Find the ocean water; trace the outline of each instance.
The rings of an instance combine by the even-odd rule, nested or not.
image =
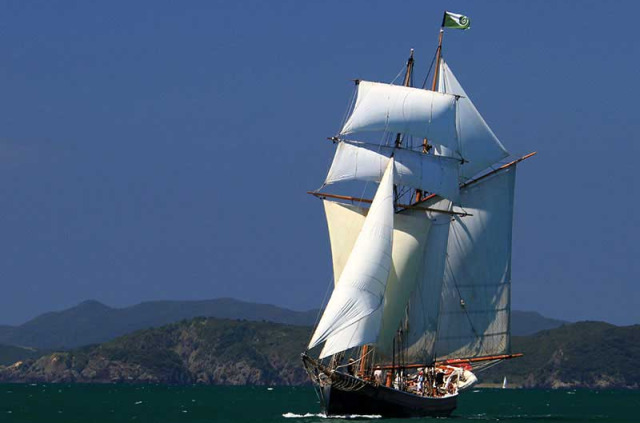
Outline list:
[[[298,387],[247,387],[87,385],[41,384],[34,385],[0,384],[0,423],[83,423],[130,422],[185,423],[224,422],[249,423],[258,422],[299,423],[355,421],[382,421],[374,416],[328,419],[319,414],[319,404],[313,389]],[[578,390],[572,391],[478,389],[461,394],[457,408],[452,417],[433,419],[384,419],[383,422],[429,421],[464,422],[640,422],[640,391],[600,391]]]

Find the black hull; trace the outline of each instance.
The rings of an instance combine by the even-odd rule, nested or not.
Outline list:
[[[457,395],[453,396],[437,398],[418,396],[410,393],[368,383],[344,374],[334,373],[333,378],[333,383],[320,387],[324,411],[328,415],[379,415],[383,417],[415,417],[438,416],[449,416],[456,407],[457,403]]]

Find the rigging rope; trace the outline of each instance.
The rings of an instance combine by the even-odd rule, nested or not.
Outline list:
[[[430,65],[426,77],[425,75],[425,79],[421,87],[423,89],[425,89],[426,86],[430,75],[437,57],[437,48],[432,60]]]
[[[399,72],[396,76],[391,82],[391,84],[394,84],[396,81],[402,74],[406,70],[406,66],[403,66]]]

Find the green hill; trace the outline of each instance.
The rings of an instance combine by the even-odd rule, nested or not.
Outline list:
[[[156,328],[139,331],[103,344],[50,354],[36,359],[26,359],[20,364],[0,368],[0,382],[36,382],[139,383],[265,385],[278,384],[290,385],[309,383],[298,358],[310,336],[310,328],[264,322],[237,321],[206,318],[196,318]],[[639,371],[635,365],[636,358],[640,356],[640,326],[618,327],[602,322],[579,322],[529,336],[513,338],[513,352],[525,352],[525,357],[507,361],[478,375],[481,383],[500,383],[505,375],[512,386],[547,388],[577,387],[594,388],[638,388]]]
[[[82,347],[71,351],[53,353],[35,360],[26,360],[21,364],[0,369],[0,381],[13,382],[81,382],[104,383],[110,382],[188,384],[192,383],[241,385],[302,384],[307,382],[306,375],[301,366],[299,355],[308,340],[310,328],[305,327],[259,322],[237,321],[206,318],[197,318],[162,327],[140,331],[97,346]]]
[[[516,386],[550,388],[575,387],[606,388],[639,388],[640,370],[637,365],[637,360],[640,355],[640,325],[621,327],[601,322],[581,322],[542,332],[532,336],[512,338],[512,351],[525,353],[524,357],[507,361],[480,374],[481,381],[488,382],[501,383],[504,375],[508,378],[509,383]]]

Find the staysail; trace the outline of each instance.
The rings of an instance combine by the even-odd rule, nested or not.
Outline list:
[[[449,157],[426,154],[402,148],[398,148],[348,141],[339,141],[337,149],[332,164],[325,181],[325,185],[343,181],[354,180],[380,182],[390,157],[394,156],[395,164],[394,182],[398,185],[402,185],[421,190],[436,193],[457,203],[459,196],[459,187],[458,180],[460,160]]]
[[[360,81],[358,85],[357,98],[353,111],[339,134],[344,135],[354,133],[374,131],[381,131],[406,134],[428,139],[432,142],[446,147],[455,153],[458,151],[455,110],[456,96],[444,93],[414,88],[367,81]]]
[[[456,134],[459,144],[459,152],[465,162],[460,169],[460,174],[463,180],[467,180],[476,174],[508,156],[509,154],[482,117],[458,81],[446,62],[441,57],[440,66],[438,91],[460,96],[456,104]],[[436,144],[436,154],[451,155],[450,151],[441,148]]]
[[[394,214],[393,195],[393,176],[394,160],[390,159],[362,228],[330,299],[309,344],[309,349],[325,342],[320,358],[357,346],[375,342],[378,336],[382,315],[384,293],[391,269],[392,261],[391,254],[393,239]]]

